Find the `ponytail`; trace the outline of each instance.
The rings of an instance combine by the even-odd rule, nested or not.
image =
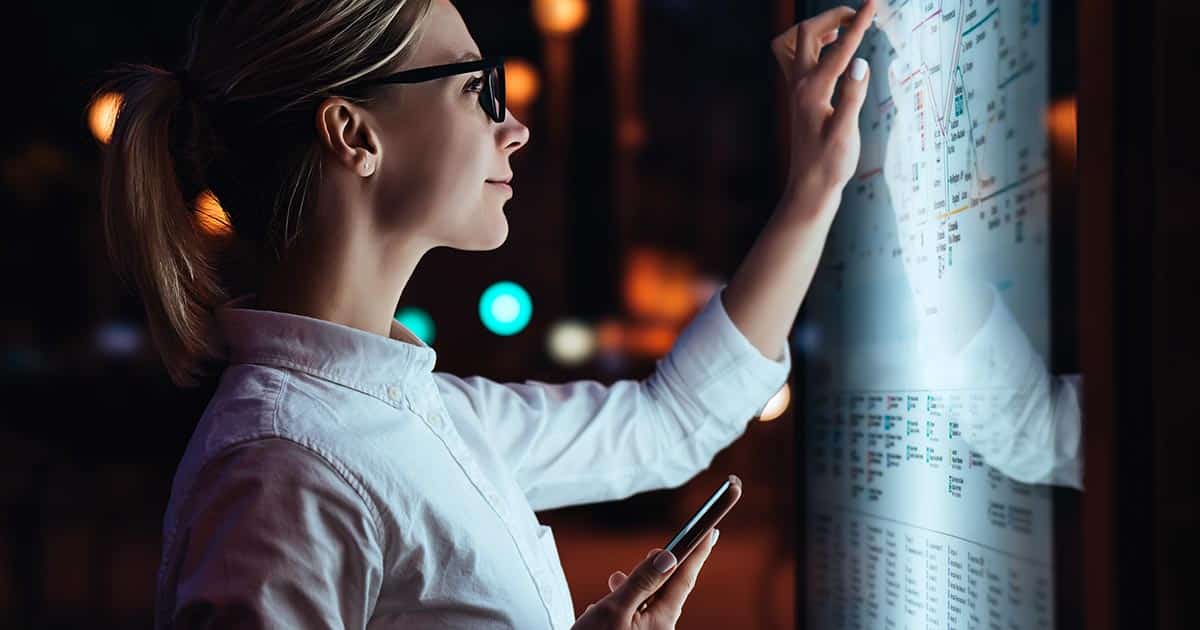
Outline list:
[[[411,55],[432,6],[431,0],[297,0],[286,2],[248,0],[244,2],[206,2],[192,22],[183,65],[190,76],[187,95],[177,75],[146,65],[121,64],[96,92],[92,104],[111,93],[121,97],[112,135],[104,149],[100,200],[109,254],[121,277],[133,281],[143,301],[152,338],[172,380],[180,386],[195,385],[208,361],[222,358],[223,346],[214,328],[213,309],[230,294],[239,295],[260,285],[262,276],[292,243],[315,199],[320,178],[321,152],[313,122],[317,105],[333,92],[368,103],[371,95],[352,96],[342,89],[358,80],[388,74]],[[193,207],[203,191],[214,193],[228,219],[229,239],[207,236],[198,224],[206,204]]]
[[[212,309],[226,298],[213,261],[212,243],[200,231],[192,204],[199,190],[184,190],[196,187],[182,182],[172,148],[176,118],[186,110],[179,81],[170,73],[150,66],[126,65],[115,70],[115,77],[96,92],[93,101],[112,91],[122,96],[111,137],[103,151],[101,206],[109,256],[123,280],[132,280],[142,299],[151,336],[172,381],[182,387],[195,385],[205,362],[220,356]],[[183,180],[195,182],[190,173],[183,173]]]

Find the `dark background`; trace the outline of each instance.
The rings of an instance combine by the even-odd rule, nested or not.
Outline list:
[[[137,628],[150,626],[163,514],[175,466],[211,391],[172,386],[146,336],[140,302],[114,275],[104,253],[98,198],[100,146],[88,130],[85,106],[103,71],[118,62],[141,62],[171,69],[182,55],[187,25],[199,2],[135,2],[114,3],[18,3],[5,7],[3,141],[0,151],[0,204],[5,218],[1,264],[6,273],[0,376],[5,401],[0,433],[0,628]],[[527,1],[463,0],[455,3],[483,51],[524,58],[542,73],[541,94],[521,119],[532,128],[532,143],[513,157],[516,195],[507,205],[511,236],[494,252],[433,251],[423,260],[400,302],[428,310],[437,324],[437,370],[504,381],[642,378],[652,372],[656,356],[632,353],[567,369],[554,364],[544,348],[548,326],[567,316],[591,322],[635,322],[624,288],[632,253],[646,250],[690,264],[701,281],[726,282],[774,207],[781,164],[779,74],[768,40],[789,26],[793,3],[728,0],[662,0],[637,2],[642,17],[633,35],[641,49],[633,80],[646,137],[639,148],[616,147],[610,4],[591,1],[589,17],[568,47],[573,58],[563,136],[551,137],[546,50]],[[752,422],[746,435],[682,489],[647,493],[616,504],[585,506],[540,514],[553,527],[578,611],[605,593],[608,573],[635,565],[650,547],[661,546],[726,473],[737,473],[746,481],[747,495],[722,526],[725,535],[684,615],[684,627],[791,627],[794,616],[794,509],[791,454],[794,420],[790,410],[774,422]],[[484,329],[476,313],[482,289],[499,280],[517,280],[534,296],[534,318],[525,332],[498,338]]]

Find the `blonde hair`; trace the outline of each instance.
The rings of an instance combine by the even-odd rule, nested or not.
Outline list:
[[[386,74],[411,55],[432,0],[244,0],[207,2],[192,22],[183,68],[188,78],[186,85],[176,74],[149,65],[117,65],[94,94],[93,101],[115,91],[123,97],[111,137],[103,151],[101,203],[109,255],[120,274],[134,282],[143,302],[152,339],[172,380],[179,386],[195,385],[207,361],[220,359],[223,351],[214,329],[213,308],[229,296],[214,243],[199,230],[194,202],[202,191],[210,190],[228,215],[234,235],[261,259],[276,261],[297,235],[320,178],[320,149],[313,120],[318,103],[334,92],[358,103],[371,100],[367,91],[339,89],[356,80]]]

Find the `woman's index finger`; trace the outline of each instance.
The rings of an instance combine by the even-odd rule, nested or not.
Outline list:
[[[850,21],[856,14],[855,10],[847,6],[839,6],[827,10],[794,26],[795,33],[790,39],[791,54],[793,62],[792,77],[801,77],[812,71],[817,65],[821,48],[823,44],[822,39],[829,33]]]
[[[870,26],[876,12],[875,0],[867,0],[854,17],[849,27],[827,54],[821,58],[815,71],[828,85],[830,96],[837,80],[845,71],[862,41],[864,34]]]
[[[857,11],[851,7],[843,5],[828,9],[802,22],[811,33],[823,33],[840,27],[848,23],[856,15]]]

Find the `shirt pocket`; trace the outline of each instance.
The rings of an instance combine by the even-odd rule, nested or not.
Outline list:
[[[549,603],[556,619],[556,624],[565,624],[565,628],[573,623],[575,616],[568,585],[565,578],[552,529],[548,526],[539,523],[537,527],[537,541],[541,552],[543,565],[549,582],[548,587],[553,590],[554,594]]]

